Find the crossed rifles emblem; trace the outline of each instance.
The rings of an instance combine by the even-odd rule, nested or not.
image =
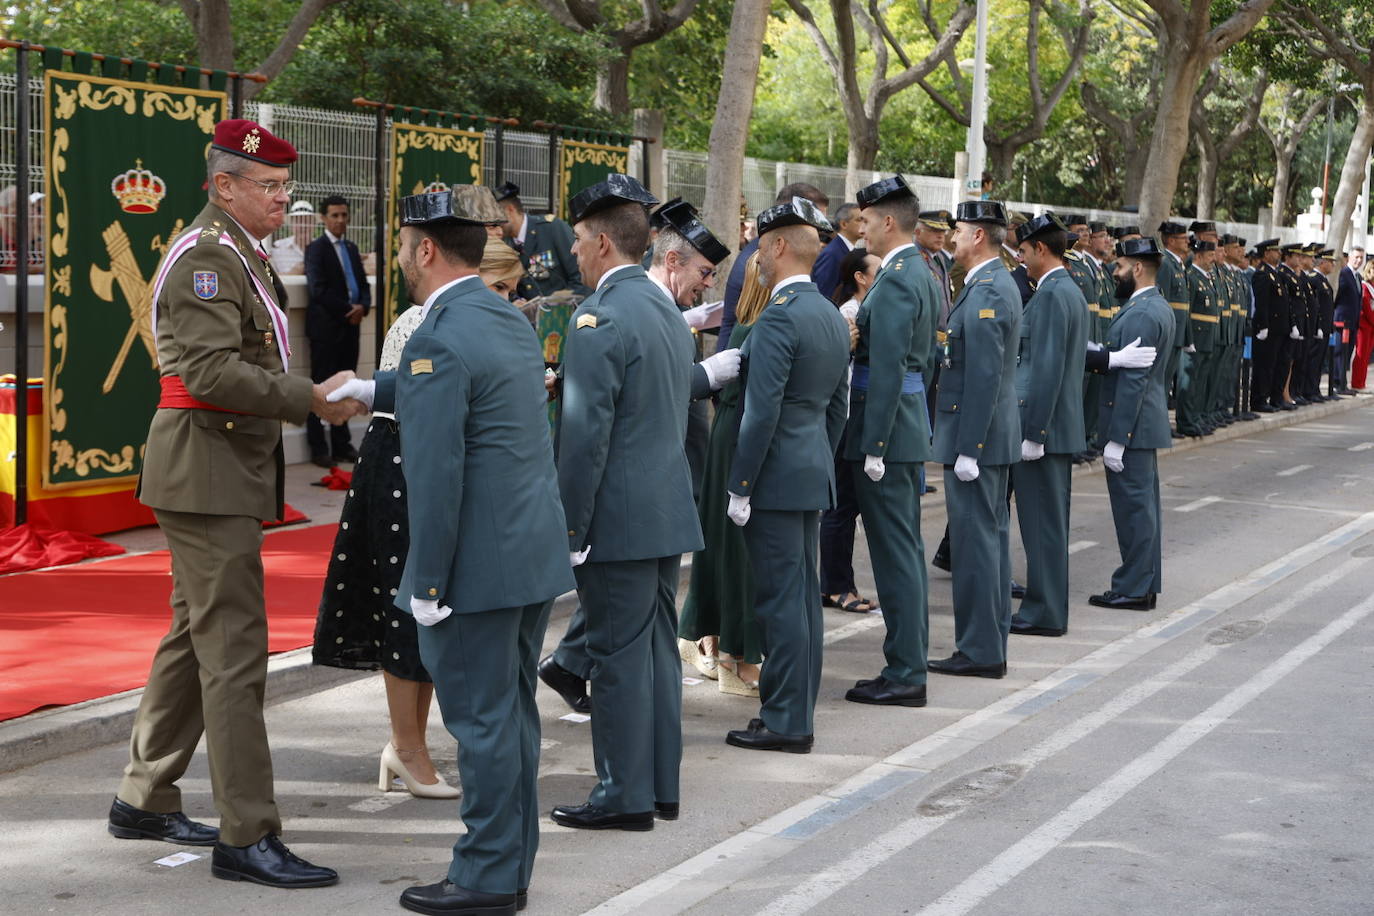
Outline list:
[[[92,263],[90,269],[90,283],[95,294],[104,301],[115,302],[113,287],[117,284],[130,313],[130,324],[117,355],[102,385],[102,392],[108,394],[114,386],[127,360],[135,338],[141,339],[155,371],[158,366],[155,341],[152,334],[150,317],[152,306],[152,281],[144,278],[133,252],[131,242],[121,223],[115,220],[102,234],[110,262],[110,268],[102,268]],[[183,229],[184,221],[179,218],[164,243],[159,236],[154,239],[151,247],[164,254]]]

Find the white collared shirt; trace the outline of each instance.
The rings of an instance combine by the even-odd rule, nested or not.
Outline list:
[[[796,282],[811,282],[811,278],[809,274],[798,274],[785,278],[773,286],[770,297],[778,294],[779,290],[789,284]]]
[[[344,240],[344,236],[336,236],[326,229],[323,233],[328,240],[336,255],[339,260],[342,269],[346,272],[346,276],[351,274],[352,265],[346,260],[346,256],[342,247],[339,243]]]
[[[972,268],[966,273],[965,280],[965,285],[971,283],[974,276],[978,271],[988,264],[996,262],[1000,263],[1000,255],[996,255],[979,263]]]
[[[1165,248],[1164,252],[1175,258],[1176,262],[1180,265],[1184,264],[1183,258],[1169,249]]]
[[[651,270],[647,275],[650,280],[660,289],[663,291],[669,302],[676,306],[677,303],[671,291],[666,284],[660,281]]]
[[[849,251],[853,251],[857,243],[851,241],[841,232],[836,232],[836,236],[840,238],[846,246]]]
[[[616,272],[632,267],[641,266],[636,263],[627,263],[610,268],[603,273],[598,282],[596,289],[600,290]]]
[[[895,248],[887,253],[881,261],[880,268],[884,268],[899,254],[908,249],[914,249],[916,246],[912,243],[906,243]]]
[[[520,229],[513,239],[522,246],[526,239],[527,230],[529,225],[529,219],[527,214],[523,214]]]
[[[1038,286],[1042,284],[1055,273],[1059,271],[1063,271],[1067,272],[1065,268],[1061,265],[1052,268],[1044,273],[1036,282]]]
[[[1156,288],[1153,284],[1149,286],[1138,288],[1127,301],[1127,304],[1146,291]]]
[[[425,319],[433,306],[440,296],[450,289],[458,284],[470,279],[475,280],[480,283],[480,279],[477,274],[471,274],[450,281],[441,286],[430,294],[421,307],[421,322]]]

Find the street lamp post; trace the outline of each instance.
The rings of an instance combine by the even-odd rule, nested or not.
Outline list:
[[[987,0],[977,0],[975,47],[970,123],[967,140],[968,158],[968,171],[965,183],[965,197],[976,199],[981,197],[982,177],[986,162],[986,149],[984,139],[984,125],[987,109],[986,50],[988,23]]]

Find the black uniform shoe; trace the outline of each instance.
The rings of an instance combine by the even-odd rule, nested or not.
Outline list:
[[[333,458],[326,454],[317,454],[311,456],[311,462],[317,466],[327,469],[335,467],[337,463]]]
[[[667,821],[678,820],[680,813],[680,803],[667,803],[655,802],[655,814],[659,819]]]
[[[551,816],[554,822],[563,826],[585,829],[618,829],[630,831],[648,831],[654,828],[654,811],[630,813],[613,812],[587,803],[574,806],[556,806],[552,811]]]
[[[316,866],[294,855],[275,834],[268,834],[253,845],[236,847],[218,843],[213,850],[211,868],[213,876],[228,880],[247,881],[277,888],[308,888],[328,886],[338,882],[338,873],[332,869]]]
[[[948,553],[942,553],[938,551],[931,557],[931,565],[936,568],[947,572],[951,570],[950,558]]]
[[[448,916],[511,916],[519,909],[518,894],[490,894],[469,890],[445,880],[436,884],[410,887],[400,895],[400,906],[415,912]]]
[[[1295,411],[1298,407],[1298,403],[1291,401],[1285,401],[1278,404],[1280,410],[1287,411]]]
[[[585,714],[591,712],[591,702],[588,694],[586,681],[559,665],[551,655],[542,659],[538,666],[538,676],[547,685],[560,695],[574,711]]]
[[[1268,414],[1277,412],[1278,408],[1272,406],[1267,404],[1257,405],[1251,409],[1256,413],[1263,413]]]
[[[1239,420],[1246,422],[1254,421],[1260,418],[1257,413],[1247,411],[1239,415]]]
[[[1067,634],[1067,629],[1062,629],[1036,626],[1014,614],[1010,624],[1010,633],[1015,634],[1033,636],[1059,637]]]
[[[1294,395],[1292,402],[1297,406],[1305,406],[1311,403],[1308,398],[1298,395]]]
[[[742,730],[732,730],[727,733],[726,743],[733,746],[749,749],[782,751],[790,753],[809,754],[814,743],[814,735],[784,735],[772,732],[764,725],[762,719],[756,718],[751,720],[747,728]]]
[[[845,700],[862,704],[913,707],[923,707],[927,705],[926,685],[905,685],[889,681],[881,676],[875,679],[858,683],[846,692]]]
[[[1013,579],[1010,585],[1011,597],[1014,599],[1021,599],[1025,597],[1026,591],[1025,586],[1017,582]]]
[[[124,839],[154,839],[185,846],[213,846],[218,842],[219,832],[217,828],[191,821],[181,812],[166,814],[143,811],[125,803],[115,797],[108,816],[108,830],[111,835]]]
[[[1105,593],[1091,595],[1088,600],[1090,604],[1098,607],[1147,611],[1156,609],[1157,596],[1153,593],[1137,597],[1123,595],[1108,589]]]
[[[928,661],[928,670],[952,675],[981,677],[999,679],[1006,676],[1007,666],[1005,662],[994,665],[978,665],[961,652],[956,651],[949,658],[932,660]]]
[[[358,455],[356,448],[350,444],[344,449],[334,452],[333,457],[336,462],[356,463]]]

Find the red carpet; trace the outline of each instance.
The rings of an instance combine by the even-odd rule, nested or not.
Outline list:
[[[155,649],[170,624],[170,560],[166,550],[148,554],[0,577],[0,720],[10,719],[46,706],[67,705],[144,686]],[[337,525],[322,525],[267,533],[263,547],[270,652],[281,652],[311,644],[317,608]]]

